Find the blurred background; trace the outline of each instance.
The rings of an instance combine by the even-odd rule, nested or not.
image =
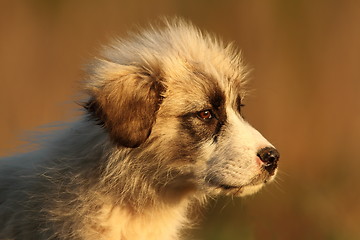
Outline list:
[[[127,0],[75,0],[0,1],[0,155],[8,155],[18,151],[23,143],[24,131],[38,131],[38,126],[59,121],[69,121],[76,116],[79,84],[83,76],[81,68],[97,53],[100,45],[108,42],[111,37],[124,35],[135,26],[143,26],[161,16],[182,16],[192,21],[198,26],[221,36],[227,41],[233,41],[240,47],[247,62],[253,69],[251,86],[254,90],[246,102],[245,115],[248,120],[281,151],[279,178],[260,193],[243,199],[220,198],[213,201],[202,211],[198,227],[186,234],[186,239],[220,240],[305,239],[360,239],[360,33],[360,1],[310,0],[280,0],[264,1],[230,0],[217,1],[213,0],[157,0],[153,1]]]

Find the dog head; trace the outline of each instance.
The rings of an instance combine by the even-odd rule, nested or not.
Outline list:
[[[148,152],[146,161],[156,160],[156,164],[166,166],[164,174],[169,178],[166,182],[166,186],[178,189],[190,185],[201,192],[229,194],[242,196],[255,192],[275,177],[279,155],[275,148],[257,131],[246,122],[242,116],[241,111],[246,91],[244,87],[247,72],[236,49],[231,45],[226,45],[211,35],[203,33],[190,24],[178,20],[167,24],[162,30],[149,30],[132,36],[130,40],[117,40],[111,46],[104,48],[103,57],[95,61],[90,67],[90,78],[87,84],[87,89],[91,97],[86,106],[87,110],[103,125],[113,142],[120,148],[131,148],[138,153]]]

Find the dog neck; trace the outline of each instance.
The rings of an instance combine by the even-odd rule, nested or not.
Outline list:
[[[180,230],[184,225],[188,225],[188,221],[186,216],[189,205],[189,201],[185,201],[175,207],[163,206],[157,206],[157,208],[147,209],[140,213],[132,211],[131,207],[121,206],[104,205],[101,210],[98,216],[98,225],[92,226],[92,230],[94,230],[104,237],[100,239],[113,240],[133,239],[144,240],[171,239],[178,239]]]

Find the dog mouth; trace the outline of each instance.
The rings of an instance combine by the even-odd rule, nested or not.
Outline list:
[[[209,193],[213,195],[222,195],[229,196],[240,197],[255,193],[256,192],[264,186],[267,181],[261,181],[263,182],[251,183],[239,186],[233,185],[224,184],[212,185],[209,189]]]
[[[235,195],[233,196],[239,195],[243,192],[243,188],[247,186],[236,186],[224,184],[221,184],[214,188],[216,188],[221,191],[218,193],[225,195]]]
[[[237,186],[233,186],[224,184],[220,184],[218,187],[224,190],[230,190],[242,188],[242,187]]]
[[[223,195],[240,196],[247,195],[250,188],[251,189],[259,189],[267,183],[273,178],[273,175],[267,174],[259,174],[248,182],[248,183],[240,185],[230,184],[227,183],[218,179],[211,178],[208,182],[208,184],[210,192],[216,195]],[[258,190],[251,190],[249,191],[255,192]]]
[[[245,186],[232,185],[224,183],[221,183],[223,182],[212,179],[208,181],[209,191],[214,194],[219,195],[234,195],[241,194],[242,191]]]

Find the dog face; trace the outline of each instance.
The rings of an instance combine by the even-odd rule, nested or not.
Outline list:
[[[246,71],[236,50],[230,45],[225,46],[221,41],[201,32],[192,26],[183,22],[168,23],[162,31],[151,30],[135,36],[130,40],[120,40],[104,50],[102,59],[98,59],[91,67],[87,89],[91,97],[86,106],[87,110],[100,121],[115,144],[120,148],[128,148],[130,152],[137,152],[132,156],[137,159],[141,154],[145,165],[149,161],[157,161],[156,165],[161,165],[163,170],[162,174],[168,176],[164,184],[169,188],[181,189],[190,186],[199,191],[212,194],[229,194],[242,196],[255,192],[275,176],[279,154],[273,146],[243,119],[241,112],[245,95],[244,82]]]
[[[193,166],[191,170],[199,185],[204,191],[214,194],[227,194],[243,196],[257,191],[267,182],[272,180],[275,176],[279,154],[275,148],[256,130],[243,119],[241,112],[243,106],[242,102],[245,93],[240,76],[235,74],[232,79],[223,74],[219,68],[216,75],[209,75],[205,67],[196,69],[192,66],[188,68],[187,73],[182,74],[183,80],[172,78],[177,83],[168,83],[167,92],[157,114],[156,124],[153,129],[154,136],[158,136],[162,133],[168,133],[168,136],[162,136],[164,144],[169,151],[174,153],[168,161],[171,165],[175,162],[184,163],[189,163]]]

